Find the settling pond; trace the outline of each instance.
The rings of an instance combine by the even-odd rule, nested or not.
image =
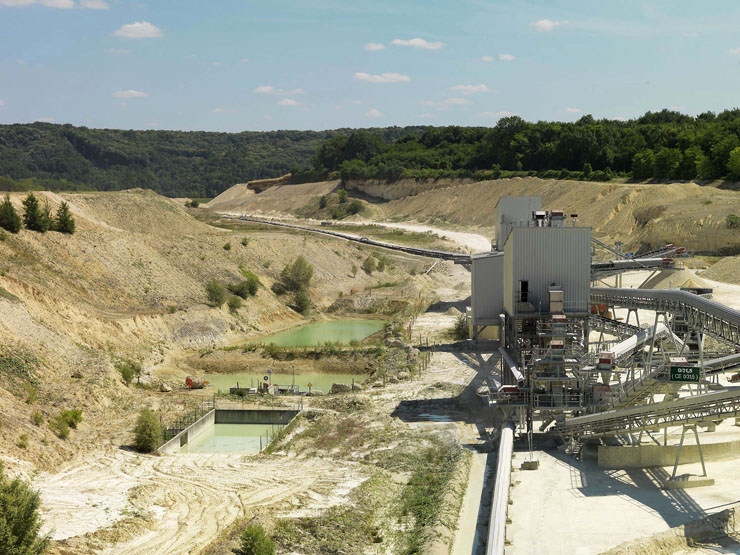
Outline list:
[[[260,452],[260,447],[266,446],[268,442],[266,435],[271,438],[278,434],[284,426],[280,424],[214,424],[199,434],[191,441],[180,449],[182,453],[218,453],[231,452],[251,454]]]

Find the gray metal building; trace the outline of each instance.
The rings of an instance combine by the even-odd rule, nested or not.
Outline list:
[[[471,291],[471,337],[476,340],[488,339],[492,340],[499,339],[500,315],[503,311],[503,279],[504,257],[503,253],[494,251],[489,253],[472,254]]]
[[[499,250],[503,250],[503,246],[511,228],[517,225],[526,225],[532,218],[533,211],[541,211],[542,207],[542,201],[540,196],[503,196],[499,200],[494,209],[494,222],[496,235],[495,242]]]

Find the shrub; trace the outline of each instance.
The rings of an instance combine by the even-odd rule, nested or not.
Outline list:
[[[23,223],[27,229],[44,233],[50,229],[51,219],[47,210],[48,205],[43,209],[39,206],[39,201],[33,193],[29,193],[23,201],[24,210]]]
[[[241,244],[246,247],[249,243],[249,239],[245,237],[241,239]]]
[[[314,272],[313,266],[306,261],[303,256],[298,256],[291,264],[287,264],[281,273],[280,278],[283,285],[286,290],[296,292],[308,288]]]
[[[234,295],[243,299],[245,299],[249,296],[250,292],[249,285],[246,280],[236,284],[232,284],[228,285],[228,290]]]
[[[28,434],[24,433],[20,435],[16,444],[19,448],[24,449],[28,448]]]
[[[82,411],[78,409],[72,410],[65,410],[60,413],[59,418],[63,419],[71,428],[76,429],[78,424],[83,420],[82,415]]]
[[[231,250],[231,244],[232,243],[228,242],[224,244],[223,247],[224,250],[229,251]]]
[[[59,232],[67,234],[73,234],[75,231],[75,222],[69,210],[69,206],[67,202],[62,202],[57,211],[53,225],[53,230]]]
[[[36,387],[29,385],[28,387],[27,385],[27,390],[26,403],[30,405],[33,405],[36,401],[38,391]]]
[[[353,277],[355,277],[358,271],[358,269],[356,265],[354,263],[352,266],[351,272]]]
[[[346,203],[348,195],[347,191],[344,189],[340,188],[337,192],[338,196],[338,201],[341,205],[342,204]]]
[[[277,551],[274,543],[267,535],[262,526],[251,524],[245,528],[240,537],[241,543],[241,552],[245,555],[274,555]]]
[[[388,261],[387,257],[383,256],[378,260],[377,266],[377,270],[381,272],[385,271]]]
[[[310,298],[308,294],[305,290],[300,290],[295,293],[294,298],[294,306],[297,311],[304,315],[307,315],[310,309],[311,303]]]
[[[726,217],[726,223],[727,227],[731,229],[735,229],[740,228],[740,217],[734,214],[731,214]]]
[[[211,279],[206,286],[207,297],[213,306],[217,307],[221,307],[227,299],[227,292],[226,288],[222,283],[215,279]]]
[[[168,307],[168,313],[170,314],[174,314],[177,310],[177,306],[173,305],[172,305]]]
[[[135,447],[141,452],[151,452],[158,448],[163,438],[162,426],[156,414],[146,407],[139,413],[134,431],[135,437]]]
[[[376,261],[372,255],[367,257],[363,263],[362,268],[365,272],[371,275],[377,268]]]
[[[123,381],[127,386],[132,382],[134,375],[134,366],[131,362],[127,361],[123,361],[116,365],[116,369],[120,374]]]
[[[43,421],[43,416],[41,412],[37,410],[32,412],[31,417],[31,421],[32,421],[34,425],[39,426]]]
[[[322,209],[326,208],[326,207],[328,203],[328,199],[325,195],[319,198],[319,208]]]
[[[54,430],[58,436],[60,438],[65,440],[69,438],[70,432],[69,425],[65,419],[60,414],[53,420],[51,426]]]
[[[453,335],[455,339],[462,340],[469,338],[469,329],[466,317],[465,315],[460,315],[456,320],[453,329]]]
[[[29,483],[17,478],[11,481],[5,477],[2,461],[0,464],[0,546],[2,546],[2,553],[30,555],[42,554],[46,549],[49,542],[48,538],[39,536],[41,524],[38,512],[40,504],[40,497],[38,492],[32,490]]]
[[[4,200],[0,206],[0,227],[12,233],[18,233],[21,228],[21,218],[20,216],[11,202],[8,194],[7,193]]]
[[[242,302],[241,298],[235,295],[233,295],[228,298],[227,304],[230,312],[236,312],[242,306]]]
[[[199,201],[195,200],[191,200],[187,202],[186,201],[186,206],[193,208],[198,208],[199,206]]]

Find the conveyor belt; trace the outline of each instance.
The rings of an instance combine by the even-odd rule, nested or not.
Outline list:
[[[720,418],[725,418],[740,414],[740,388],[729,388],[722,391],[680,398],[676,400],[607,411],[599,413],[571,418],[557,424],[555,430],[565,437],[575,436],[582,438],[610,436],[643,431],[655,431],[669,426],[682,425]]]
[[[740,344],[740,311],[730,308],[715,301],[684,291],[673,289],[639,289],[591,288],[591,302],[626,308],[641,309],[681,314],[690,328],[699,329],[717,338],[736,344]]]
[[[637,334],[641,329],[637,326],[595,314],[591,314],[589,320],[590,329],[594,331],[602,331],[607,333],[624,337]]]

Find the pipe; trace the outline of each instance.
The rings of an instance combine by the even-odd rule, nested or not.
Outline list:
[[[496,472],[489,525],[488,537],[486,547],[486,555],[503,555],[505,543],[505,534],[511,476],[511,462],[513,450],[514,424],[513,420],[506,420],[502,426],[499,443]]]
[[[523,374],[518,368],[516,364],[508,352],[502,346],[498,350],[504,360],[506,364],[509,368],[515,380],[518,387],[524,387],[525,383],[525,379]]]

